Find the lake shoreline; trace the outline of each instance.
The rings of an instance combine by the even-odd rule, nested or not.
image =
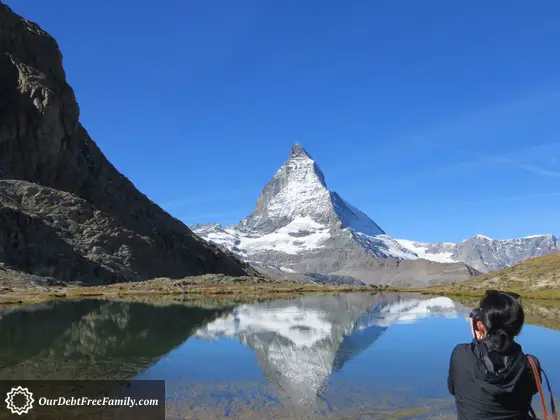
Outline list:
[[[218,298],[224,300],[266,300],[292,298],[309,294],[331,294],[359,292],[366,293],[392,292],[403,293],[417,293],[423,295],[474,299],[483,297],[485,289],[468,290],[451,286],[431,286],[424,288],[409,288],[374,285],[348,285],[310,284],[286,281],[277,281],[264,277],[233,277],[212,274],[181,279],[158,278],[144,281],[91,286],[59,284],[53,285],[32,285],[20,287],[11,287],[5,286],[0,289],[0,305],[9,305],[29,303],[37,303],[57,299],[73,299],[96,298],[122,300],[128,298],[158,297],[173,296],[188,299]],[[560,290],[509,290],[519,294],[525,299],[560,301]]]
[[[445,296],[452,297],[483,298],[487,289],[477,289],[471,290],[463,288],[458,288],[443,286],[430,286],[425,288],[419,288],[399,289],[401,292],[405,290],[409,292],[419,293],[425,295]],[[551,300],[560,300],[560,290],[551,289],[539,290],[526,290],[514,288],[494,288],[497,290],[501,290],[516,293],[524,299]]]
[[[16,288],[4,287],[0,292],[0,305],[8,305],[30,303],[39,303],[50,300],[61,299],[72,299],[95,298],[122,300],[126,298],[159,297],[183,297],[188,299],[217,298],[223,299],[266,300],[292,298],[309,294],[323,294],[361,292],[368,293],[398,291],[388,287],[371,285],[365,286],[308,284],[289,282],[281,282],[259,277],[249,277],[235,278],[219,275],[205,275],[176,280],[164,278],[135,282],[92,286],[64,285],[44,286],[34,285]]]

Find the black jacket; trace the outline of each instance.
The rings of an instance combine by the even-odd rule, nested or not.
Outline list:
[[[532,418],[529,414],[532,397],[537,393],[536,383],[528,361],[519,344],[513,343],[504,351],[500,352],[495,349],[491,342],[474,340],[469,344],[460,344],[455,347],[451,357],[448,381],[449,392],[455,396],[458,415],[458,420],[524,420]],[[540,372],[540,366],[537,360],[537,366]]]

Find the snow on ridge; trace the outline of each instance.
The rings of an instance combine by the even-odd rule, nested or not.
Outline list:
[[[481,234],[477,234],[473,237],[487,240],[493,240],[493,239],[487,236]]]
[[[543,237],[552,237],[555,235],[549,234],[539,234],[541,235],[536,235],[526,236],[521,239],[533,239]]]
[[[369,236],[384,235],[386,234],[369,216],[343,199],[338,193],[334,192],[331,194],[334,210],[340,219],[343,226],[352,229],[353,231],[365,234]]]
[[[476,234],[471,238],[476,239],[481,239],[490,240],[492,241],[493,239],[484,235],[480,234]]]
[[[303,251],[315,250],[323,247],[323,243],[330,238],[330,233],[328,228],[316,222],[309,217],[299,217],[294,219],[291,223],[269,234],[260,235],[241,232],[234,228],[226,228],[216,227],[209,231],[195,231],[196,234],[202,235],[205,239],[218,245],[222,245],[244,257],[263,251],[271,250],[293,255]]]
[[[323,215],[329,208],[329,192],[324,182],[324,178],[314,161],[305,155],[297,155],[284,164],[274,176],[272,182],[282,177],[282,188],[272,198],[267,205],[267,216],[274,219],[291,218],[299,216],[304,216]]]
[[[531,257],[545,255],[560,248],[554,235],[534,235],[522,238],[506,239],[491,239],[486,236],[478,234],[457,244],[451,243],[425,243],[401,239],[397,240],[401,245],[415,253],[421,258],[443,263],[463,262],[482,272],[491,271],[517,264]]]
[[[538,235],[533,235],[522,237],[515,238],[501,239],[492,239],[483,235],[475,235],[471,238],[469,239],[485,239],[498,243],[503,243],[515,241],[519,241],[535,239],[540,238],[555,238],[555,236],[551,234],[536,234]]]
[[[430,243],[415,242],[413,241],[401,239],[394,240],[405,248],[416,254],[420,259],[424,259],[436,262],[445,263],[452,263],[457,261],[453,257],[453,253],[452,248],[456,246],[456,244],[450,243],[439,243],[440,248],[447,249],[444,251],[435,252],[430,250]]]
[[[355,233],[355,237],[364,248],[378,256],[405,259],[418,259],[418,255],[400,244],[400,243],[386,234],[370,236],[360,232],[352,231]]]
[[[252,237],[239,235],[240,241],[239,246],[246,250],[247,253],[251,253],[264,250],[273,250],[290,254],[296,254],[304,250],[312,250],[322,248],[325,241],[331,236],[328,228],[316,222],[312,219],[308,217],[299,217],[294,219],[291,223],[271,233],[260,236]]]

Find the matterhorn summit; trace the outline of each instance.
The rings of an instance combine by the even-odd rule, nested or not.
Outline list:
[[[300,144],[296,143],[291,150],[290,158],[274,175],[270,182],[265,186],[252,215],[240,223],[237,227],[242,230],[255,233],[267,234],[293,224],[301,227],[307,224],[311,228],[336,228],[341,229],[348,228],[369,236],[384,235],[384,231],[366,215],[343,200],[337,193],[329,191],[324,174],[309,154]]]

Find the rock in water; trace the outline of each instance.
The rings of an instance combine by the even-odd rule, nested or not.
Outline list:
[[[62,56],[55,40],[37,25],[22,18],[0,2],[0,264],[0,270],[15,270],[37,276],[53,278],[65,282],[104,283],[120,281],[138,281],[160,276],[176,278],[207,273],[221,273],[229,275],[246,275],[255,271],[235,257],[200,239],[186,226],[169,215],[145,196],[107,160],[79,121],[79,108],[72,89],[67,83],[62,64]]]

